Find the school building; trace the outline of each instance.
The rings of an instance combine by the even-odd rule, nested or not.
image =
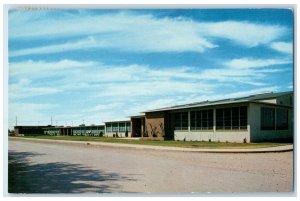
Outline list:
[[[216,101],[205,101],[145,111],[139,115],[131,116],[130,119],[118,121],[106,121],[104,125],[78,126],[69,127],[37,126],[15,126],[15,135],[45,134],[46,135],[76,135],[95,136],[118,137],[134,137],[146,140],[172,140],[195,141],[245,142],[278,141],[293,141],[294,114],[293,111],[293,92],[281,92],[279,93],[269,93],[259,94],[238,98],[225,99]]]
[[[197,141],[244,142],[279,141],[293,141],[293,92],[282,92],[278,93],[272,93],[258,94],[240,98],[236,98],[213,101],[206,101],[157,109],[146,111],[139,117],[131,117],[132,125],[140,126],[131,132],[135,133],[136,130],[141,133],[141,137],[146,139],[163,140],[174,139],[174,140]]]

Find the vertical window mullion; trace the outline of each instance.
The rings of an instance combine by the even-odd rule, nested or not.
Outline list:
[[[200,118],[201,116],[200,123],[200,130],[203,130],[203,115],[202,117],[203,113],[204,112],[200,111]]]
[[[232,107],[230,110],[230,130],[232,130]]]
[[[239,110],[238,119],[239,123],[238,126],[239,124],[238,128],[240,131],[241,128],[240,117],[241,119],[240,114],[240,107],[237,109]]]
[[[182,125],[183,125],[182,118],[182,111],[180,114],[180,130],[183,130]]]
[[[223,114],[222,119],[223,124],[223,128],[221,129],[225,129],[225,109],[222,110]]]

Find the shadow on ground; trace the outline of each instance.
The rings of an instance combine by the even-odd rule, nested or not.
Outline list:
[[[29,158],[41,155],[41,154],[30,152],[23,152],[9,151],[8,164],[8,192],[11,193],[107,193],[116,192],[125,193],[119,191],[120,187],[116,182],[121,180],[130,181],[134,180],[128,177],[122,176],[117,173],[107,172],[91,169],[78,164],[64,163],[50,163],[32,164],[29,162]]]

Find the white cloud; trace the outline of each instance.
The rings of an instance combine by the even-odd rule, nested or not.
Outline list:
[[[81,98],[75,103],[82,101],[87,107],[80,108],[80,113],[73,108],[66,104],[70,103],[75,104],[71,97],[65,96],[64,101],[59,103],[66,108],[63,110],[57,110],[54,107],[52,112],[57,120],[59,125],[66,123],[71,126],[71,121],[75,125],[82,123],[83,118],[86,124],[126,117],[148,109],[149,109],[204,100],[223,99],[230,95],[234,96],[243,95],[242,92],[231,94],[216,94],[219,88],[226,86],[234,88],[238,85],[245,84],[254,86],[259,89],[245,91],[248,93],[262,92],[276,90],[276,87],[268,87],[267,81],[270,74],[281,72],[288,70],[265,66],[261,68],[246,67],[237,69],[236,67],[225,66],[217,68],[184,67],[154,69],[148,66],[139,65],[115,66],[91,61],[83,62],[72,60],[63,60],[55,62],[35,61],[30,61],[11,63],[10,67],[14,68],[10,76],[9,93],[10,103],[26,98],[26,101],[35,101],[35,96],[40,96],[39,101],[44,100],[56,93],[69,93],[67,94],[79,93]],[[24,114],[29,114],[33,116],[30,121],[37,119],[42,120],[49,117],[43,116],[43,110],[54,106],[47,104],[36,104],[28,106],[19,104],[13,108],[23,107],[19,112],[23,115],[22,119],[26,119]],[[46,79],[52,81],[44,82],[42,78],[46,73],[49,77]],[[26,112],[26,108],[36,110],[31,112]],[[266,63],[272,64],[275,62],[261,62]],[[60,79],[55,79],[59,75]],[[12,113],[16,116],[16,111]]]
[[[60,72],[71,71],[76,71],[77,68],[87,68],[95,65],[96,63],[91,61],[81,62],[82,61],[68,60],[64,59],[66,60],[54,61],[56,62],[34,61],[30,60],[23,62],[13,62],[9,64],[9,75],[12,77],[17,77],[19,76],[23,78],[25,77],[27,78],[31,77],[32,78],[40,78],[47,77],[55,75],[59,75]]]
[[[31,83],[32,81],[28,79],[25,78],[20,80],[16,83],[10,84],[9,87],[9,99],[14,100],[28,97],[39,96],[47,95],[57,93],[62,91],[61,89],[49,87],[41,86],[43,87],[32,86]]]
[[[275,42],[271,43],[270,47],[275,50],[283,53],[292,54],[293,52],[293,45],[292,43],[284,42]]]
[[[97,104],[97,105],[90,108],[88,108],[82,111],[90,112],[94,112],[98,111],[97,112],[101,111],[101,112],[109,110],[116,109],[120,106],[121,106],[121,103],[119,102],[109,102],[111,103]]]
[[[26,23],[21,23],[14,17],[10,20],[12,24],[9,29],[9,35],[10,39],[29,37],[49,37],[54,38],[58,37],[75,36],[87,37],[87,38],[68,42],[12,51],[10,52],[10,56],[17,56],[33,54],[42,54],[98,47],[103,48],[112,48],[124,51],[155,52],[185,52],[187,51],[200,52],[219,46],[212,41],[214,37],[227,39],[244,46],[251,47],[263,44],[267,44],[281,37],[288,29],[279,25],[259,24],[241,21],[207,22],[200,22],[194,21],[184,18],[157,18],[151,15],[137,15],[126,13],[95,16],[85,16],[79,15],[71,17],[67,16],[63,19],[51,19],[50,17],[32,21],[29,16]]]
[[[208,100],[218,100],[231,98],[235,98],[248,96],[256,94],[264,93],[275,92],[279,90],[279,87],[277,86],[273,86],[271,87],[266,87],[258,88],[250,90],[244,91],[235,92],[226,94],[218,95],[213,95],[209,97],[207,97],[203,99],[201,99],[201,101]]]
[[[144,96],[158,96],[162,94],[169,95],[173,95],[179,92],[183,94],[188,94],[198,92],[206,93],[223,84],[230,83],[235,83],[246,84],[256,86],[264,86],[266,77],[271,73],[285,72],[287,69],[268,67],[271,65],[285,63],[285,61],[271,59],[259,60],[244,58],[231,60],[225,63],[225,67],[219,68],[208,68],[202,69],[198,67],[184,67],[153,69],[148,66],[138,65],[119,66],[107,65],[100,63],[90,61],[84,62],[80,62],[72,60],[64,60],[55,62],[35,61],[19,62],[10,64],[11,72],[10,78],[18,81],[11,82],[10,87],[10,98],[22,98],[40,95],[47,95],[65,91],[71,92],[85,89],[91,91],[98,91],[91,97],[113,97],[124,98]],[[45,84],[43,81],[40,86],[39,82],[48,76],[52,81]],[[55,79],[58,75],[60,79]],[[265,68],[256,68],[261,66]],[[33,80],[33,85],[30,80]]]
[[[260,24],[252,23],[244,21],[223,21],[225,22],[208,23],[204,23],[199,26],[199,30],[203,30],[204,35],[217,37],[229,39],[235,42],[246,46],[251,47],[257,46],[263,44],[267,44],[276,39],[282,36],[286,30],[284,27],[276,25]]]
[[[250,68],[263,67],[275,65],[286,64],[292,63],[292,61],[285,59],[262,59],[244,58],[238,58],[240,59],[235,59],[225,62],[225,65],[229,67],[238,68]]]
[[[12,51],[12,52],[8,55],[12,57],[21,56],[35,54],[43,54],[56,53],[65,52],[71,50],[85,49],[89,48],[98,47],[103,47],[106,45],[100,41],[96,41],[93,37],[88,37],[88,38],[81,40],[74,41],[61,44],[52,45],[39,47],[33,48],[24,49]]]

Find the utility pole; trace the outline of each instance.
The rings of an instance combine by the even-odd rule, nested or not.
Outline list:
[[[51,117],[51,127],[52,125],[52,115]]]
[[[17,115],[16,118],[15,124],[17,127]]]

